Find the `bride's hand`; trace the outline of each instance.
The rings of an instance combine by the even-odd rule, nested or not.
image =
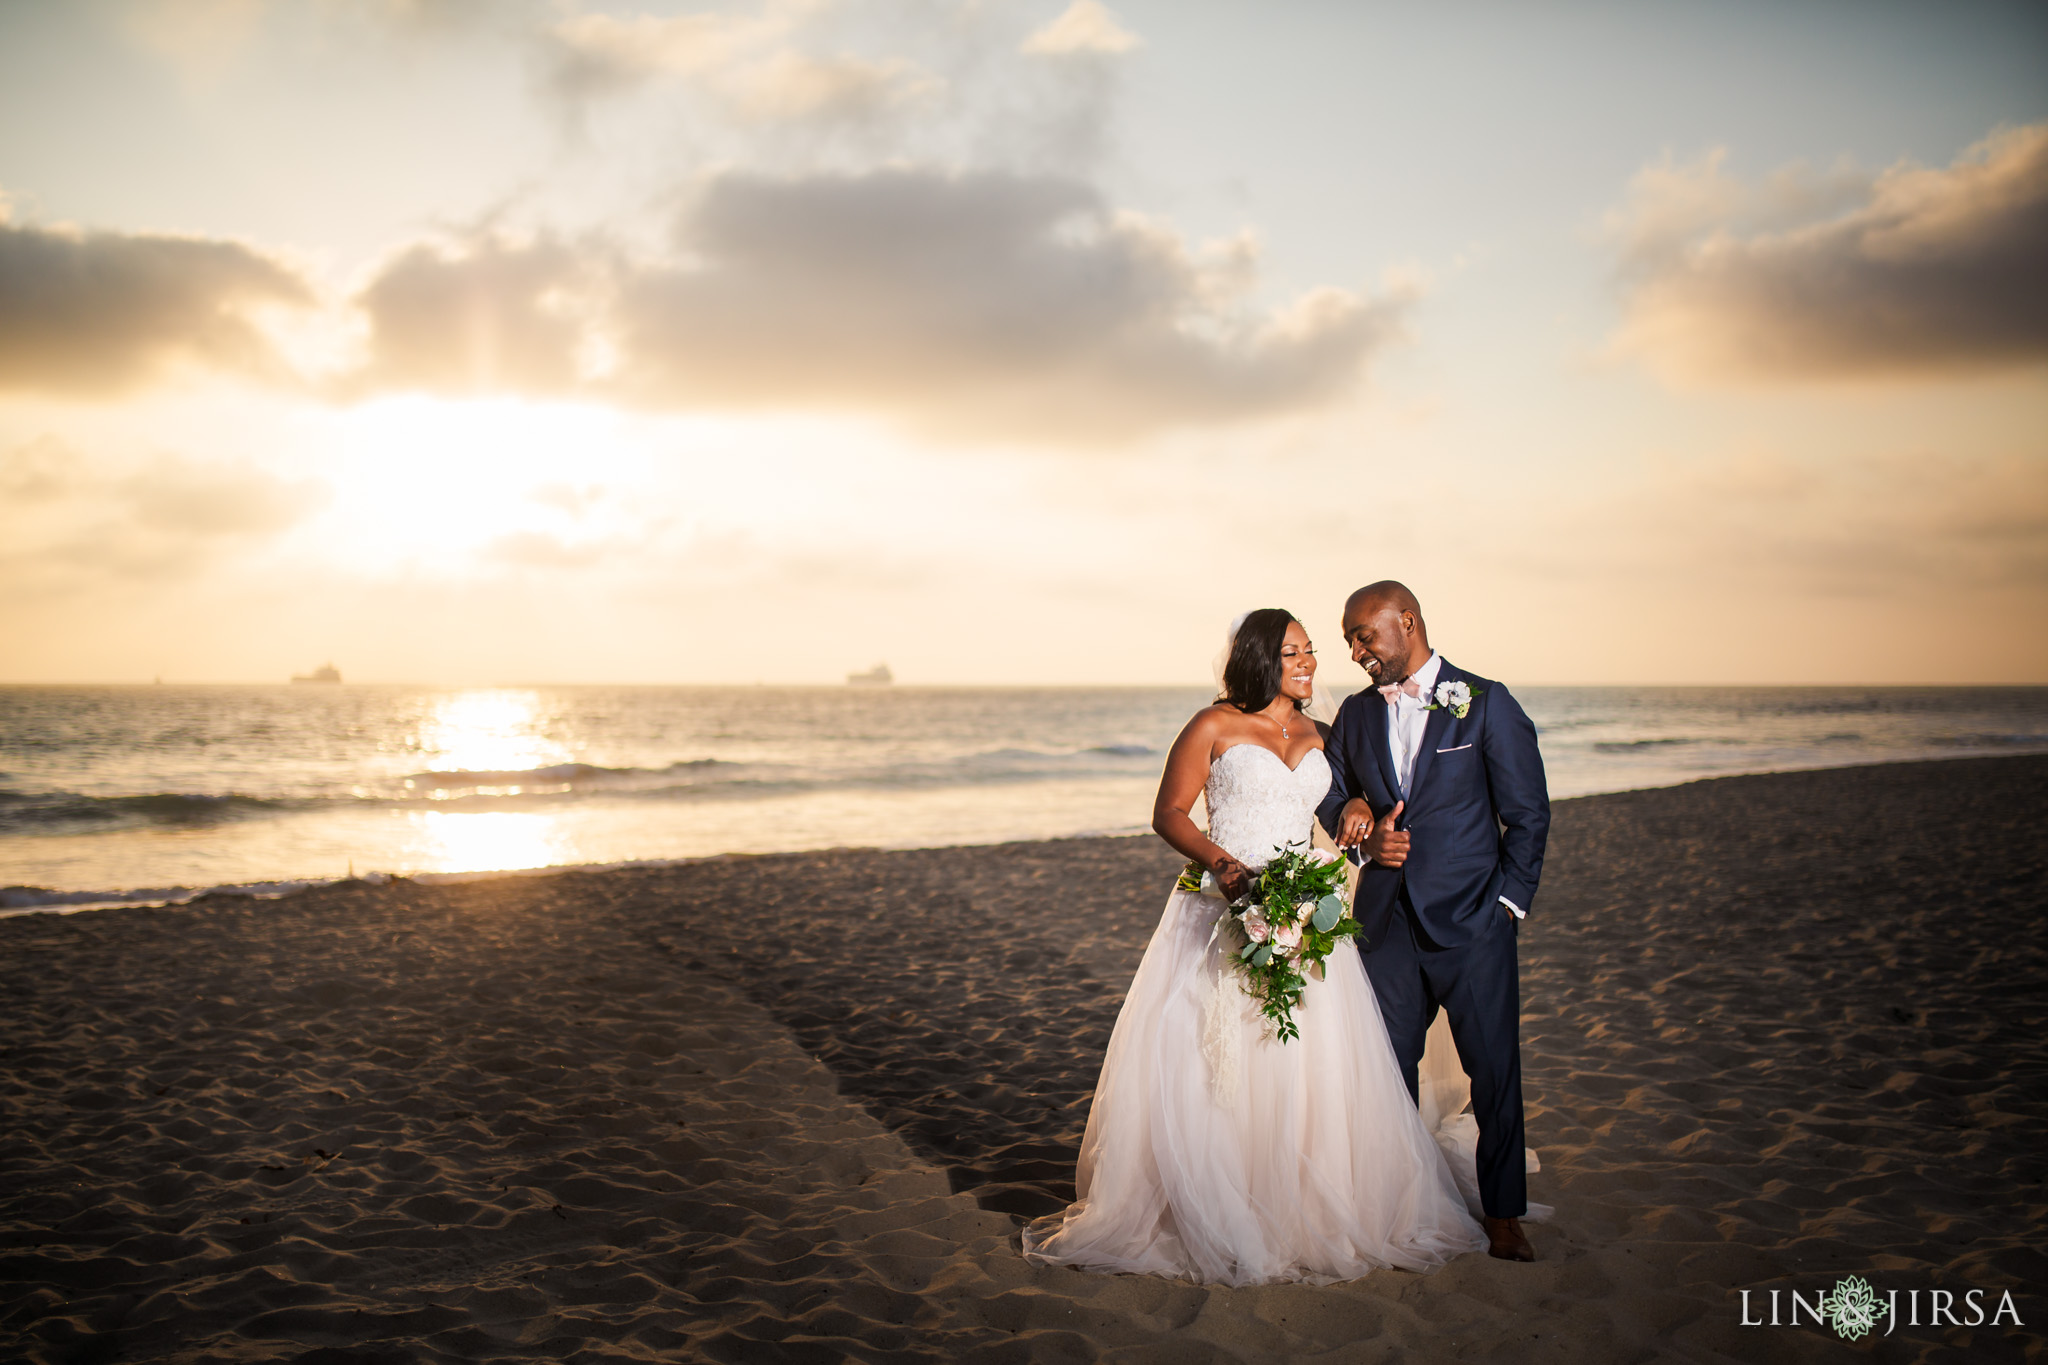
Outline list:
[[[1234,859],[1226,856],[1218,861],[1211,870],[1215,877],[1220,891],[1227,901],[1235,902],[1248,893],[1251,887],[1251,875],[1248,869]]]
[[[1370,807],[1363,798],[1351,798],[1341,810],[1339,828],[1335,842],[1339,849],[1349,849],[1362,843],[1371,835],[1375,822]]]

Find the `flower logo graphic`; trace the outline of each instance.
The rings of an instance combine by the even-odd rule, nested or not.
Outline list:
[[[1858,1275],[1840,1279],[1831,1294],[1822,1295],[1820,1307],[1838,1336],[1854,1341],[1858,1340],[1875,1327],[1880,1311],[1879,1301],[1871,1285]]]

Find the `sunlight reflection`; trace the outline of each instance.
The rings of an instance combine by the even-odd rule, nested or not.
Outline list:
[[[565,861],[566,839],[553,814],[510,812],[463,813],[438,811],[412,811],[406,814],[417,836],[410,854],[413,872],[470,872],[503,871],[546,866]]]
[[[572,759],[572,751],[541,733],[542,718],[539,698],[532,692],[501,690],[464,692],[439,699],[421,725],[415,742],[433,770],[442,773],[521,773]]]

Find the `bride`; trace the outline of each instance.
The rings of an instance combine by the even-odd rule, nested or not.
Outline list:
[[[1022,1247],[1028,1260],[1100,1270],[1140,1272],[1227,1285],[1357,1278],[1385,1265],[1424,1271],[1489,1244],[1407,1089],[1355,948],[1346,938],[1295,1007],[1299,1038],[1282,1044],[1228,967],[1214,932],[1227,906],[1215,893],[1174,891],[1127,993],[1102,1067],[1078,1162],[1077,1203],[1026,1228]],[[1228,648],[1221,699],[1191,719],[1170,751],[1155,807],[1153,827],[1175,848],[1209,869],[1225,897],[1240,896],[1279,847],[1310,842],[1314,809],[1332,784],[1321,725],[1305,716],[1317,664],[1306,631],[1286,611],[1268,608],[1243,617]],[[1205,835],[1189,815],[1197,794],[1205,797],[1210,827]]]

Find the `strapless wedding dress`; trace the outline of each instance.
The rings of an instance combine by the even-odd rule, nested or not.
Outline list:
[[[1023,1251],[1030,1260],[1107,1271],[1139,1272],[1225,1285],[1351,1279],[1388,1265],[1421,1272],[1488,1245],[1443,1149],[1406,1089],[1355,946],[1341,942],[1295,1008],[1299,1038],[1279,1043],[1227,964],[1215,928],[1226,907],[1217,896],[1174,891],[1128,990],[1103,1063],[1079,1158],[1076,1204],[1025,1229]],[[1322,751],[1312,751],[1293,769],[1264,746],[1240,743],[1214,761],[1205,791],[1212,840],[1248,866],[1261,868],[1279,848],[1311,839],[1314,808],[1330,787],[1330,770]],[[1424,1104],[1443,1104],[1443,1088],[1425,1089]]]

